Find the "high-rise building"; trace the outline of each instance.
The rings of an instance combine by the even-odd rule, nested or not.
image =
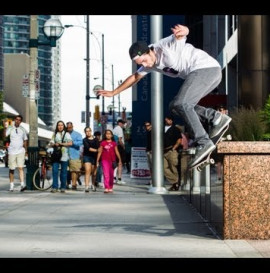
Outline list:
[[[4,16],[0,15],[0,92],[3,91],[4,79],[4,66],[3,68],[4,64],[3,51],[3,30],[4,32],[3,23],[3,17]]]
[[[49,128],[53,129],[55,122],[54,117],[58,119],[61,114],[61,107],[56,106],[61,103],[59,102],[60,86],[60,46],[57,42],[57,47],[53,48],[49,46],[38,46],[38,68],[40,72],[40,94],[37,105],[38,105],[38,115],[46,124]],[[29,44],[30,32],[30,15],[3,15],[4,33],[4,53],[23,53],[30,54]],[[38,15],[39,27],[39,41],[47,40],[42,28],[44,24],[52,16],[48,15]],[[57,99],[57,105],[53,104]]]

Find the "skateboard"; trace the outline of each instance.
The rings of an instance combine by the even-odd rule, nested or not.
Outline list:
[[[197,171],[201,172],[207,165],[212,164],[212,165],[215,164],[215,160],[211,157],[212,153],[217,149],[215,148],[214,150],[210,152],[207,156],[198,163],[195,165],[189,168],[189,170],[191,170],[196,168],[197,170]],[[216,146],[220,141],[222,141],[223,134],[225,134],[229,127],[229,125],[227,125],[220,133],[220,134],[211,139]]]

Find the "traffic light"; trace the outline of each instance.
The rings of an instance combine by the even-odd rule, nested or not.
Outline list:
[[[97,105],[95,106],[94,119],[98,121],[100,120],[100,114],[99,105]]]

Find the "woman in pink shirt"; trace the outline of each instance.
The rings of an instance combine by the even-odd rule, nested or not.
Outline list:
[[[105,187],[104,193],[112,193],[113,191],[114,170],[114,166],[116,163],[116,155],[119,161],[118,164],[122,165],[121,158],[117,147],[117,143],[114,140],[113,136],[113,132],[110,130],[105,130],[103,137],[103,139],[100,144],[100,146],[98,150],[97,161],[97,165],[98,167],[101,159],[102,171],[103,169],[104,183],[104,189]]]

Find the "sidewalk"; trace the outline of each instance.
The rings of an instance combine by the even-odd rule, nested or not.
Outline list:
[[[0,257],[48,257],[83,258],[87,257],[118,258],[138,257],[151,258],[249,258],[270,257],[270,240],[262,241],[230,240],[219,240],[193,207],[181,196],[181,192],[172,193],[164,195],[148,194],[147,180],[130,179],[126,174],[122,179],[128,183],[124,185],[115,185],[114,194],[104,194],[101,187],[95,192],[85,193],[82,185],[77,192],[69,190],[65,194],[35,191],[20,192],[17,178],[15,182],[18,188],[13,193],[9,192],[8,169],[0,165]]]

